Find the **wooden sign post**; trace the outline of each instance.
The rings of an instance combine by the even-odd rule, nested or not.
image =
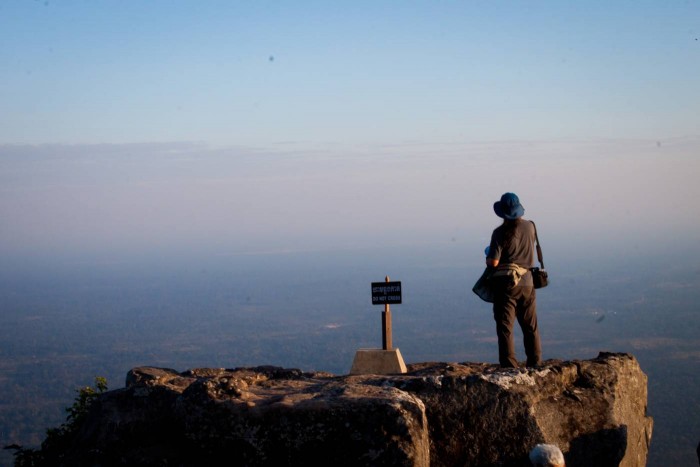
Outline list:
[[[385,309],[382,313],[382,324],[383,328],[382,339],[383,350],[392,350],[392,330],[390,306],[389,304],[385,304]]]
[[[379,282],[372,283],[372,304],[384,304],[384,310],[382,314],[382,338],[383,350],[392,350],[392,328],[390,304],[400,304],[402,300],[401,287],[401,282],[391,282],[389,276],[385,276],[385,283]]]

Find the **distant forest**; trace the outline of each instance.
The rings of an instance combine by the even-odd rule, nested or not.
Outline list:
[[[432,255],[432,262],[412,256],[396,262],[391,272],[379,268],[369,260],[337,255],[328,257],[276,257],[257,262],[133,271],[128,267],[54,274],[15,275],[4,272],[0,279],[0,443],[38,446],[47,428],[62,423],[79,387],[91,385],[96,376],[105,376],[111,389],[122,387],[128,369],[142,364],[183,370],[196,367],[236,367],[266,364],[343,374],[348,372],[356,349],[381,346],[381,307],[371,305],[370,284],[390,273],[393,280],[403,281],[403,304],[392,306],[394,341],[408,363],[426,361],[496,361],[495,333],[489,305],[479,301],[469,290],[480,273],[479,267],[454,266],[448,255]],[[585,267],[564,271],[550,267],[552,286],[538,292],[538,309],[545,359],[589,359],[602,350],[634,353],[649,378],[649,413],[655,420],[649,466],[695,465],[695,449],[700,439],[700,323],[697,305],[700,301],[700,270],[689,276],[681,265],[660,270],[629,268],[600,271]],[[10,452],[3,451],[0,463],[11,463]]]

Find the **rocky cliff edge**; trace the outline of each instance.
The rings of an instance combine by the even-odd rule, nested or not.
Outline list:
[[[542,368],[506,370],[490,364],[464,363],[424,363],[409,365],[408,374],[343,376],[272,367],[190,370],[185,372],[151,367],[134,368],[128,373],[125,388],[106,392],[96,401],[62,457],[67,465],[219,465],[223,459],[229,465],[252,466],[528,466],[527,453],[537,443],[557,444],[565,454],[567,466],[645,466],[653,420],[647,416],[647,378],[632,355],[601,353],[596,359],[581,361],[547,361]]]

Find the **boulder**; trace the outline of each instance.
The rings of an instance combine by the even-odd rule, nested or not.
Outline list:
[[[102,393],[60,457],[65,465],[211,465],[225,459],[230,465],[261,466],[331,465],[335,466],[530,466],[526,455],[536,443],[556,444],[565,454],[567,466],[645,466],[653,420],[646,415],[647,380],[633,355],[602,353],[596,359],[581,361],[548,361],[538,369],[501,369],[494,365],[471,363],[424,363],[409,365],[407,374],[338,376],[272,367],[178,371],[144,366],[130,370],[125,388]]]

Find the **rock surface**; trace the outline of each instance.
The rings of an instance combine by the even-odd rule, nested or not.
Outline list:
[[[565,454],[567,466],[645,466],[653,420],[647,416],[647,378],[632,355],[601,353],[596,359],[583,361],[549,361],[540,369],[502,370],[493,365],[469,363],[426,363],[409,365],[409,373],[401,375],[338,376],[272,367],[237,369],[198,369],[180,373],[174,370],[143,367],[129,371],[125,388],[108,392],[100,396],[63,457],[66,465],[217,465],[224,459],[227,465],[254,466],[316,465],[353,466],[528,466],[527,453],[537,443],[557,444]]]

